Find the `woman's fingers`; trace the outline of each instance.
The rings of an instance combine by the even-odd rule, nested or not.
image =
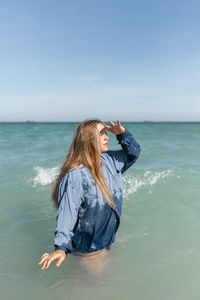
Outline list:
[[[113,121],[108,121],[110,124],[114,126],[116,124],[112,122]]]
[[[120,120],[117,120],[117,124],[113,123],[115,122],[109,121],[108,122],[113,126],[121,126]]]
[[[112,127],[114,126],[109,126],[105,125],[106,130],[112,132]]]
[[[39,265],[43,263],[48,256],[46,256],[42,258],[38,264],[39,264]]]
[[[42,264],[43,262],[49,255],[50,254],[46,253],[42,255],[41,258],[40,262],[38,263],[40,266],[41,262]]]
[[[46,268],[47,270],[51,263],[51,262],[55,260],[55,259],[59,259],[56,265],[59,266],[60,266],[63,261],[64,260],[66,256],[65,251],[61,250],[57,250],[49,254],[48,253],[44,253],[42,256],[41,261],[37,264],[41,264],[43,263],[42,267],[41,268],[42,270]]]
[[[48,261],[47,257],[45,261],[43,264],[42,269],[41,267],[42,271],[46,266]]]
[[[60,266],[63,261],[64,261],[65,257],[61,256],[56,264],[56,266]]]
[[[121,126],[120,120],[117,120],[118,125]]]
[[[47,255],[49,255],[49,253],[45,253],[40,257],[42,258]]]
[[[58,254],[53,256],[49,259],[48,260],[46,265],[46,269],[47,268],[50,266],[51,262],[60,257],[60,254]]]
[[[109,131],[117,135],[120,134],[122,134],[125,130],[125,129],[121,124],[120,120],[117,120],[117,124],[113,123],[115,122],[109,121],[107,121],[111,124],[110,126],[106,126],[108,131]]]
[[[105,126],[108,131],[112,131],[114,126],[116,126],[116,124],[111,121],[107,121],[112,125],[105,125]]]

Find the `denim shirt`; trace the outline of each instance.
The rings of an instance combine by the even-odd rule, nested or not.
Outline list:
[[[105,248],[109,249],[115,239],[115,235],[118,229],[120,222],[120,218],[122,210],[122,203],[123,181],[122,175],[127,169],[133,165],[139,156],[141,150],[140,146],[133,136],[131,132],[125,128],[125,132],[115,136],[122,148],[121,150],[112,150],[101,153],[102,169],[103,173],[116,205],[115,211],[106,203],[98,184],[97,185],[99,199],[98,199],[94,180],[89,169],[82,164],[71,169],[63,178],[59,186],[58,201],[58,207],[56,219],[56,228],[54,232],[55,236],[54,243],[55,250],[62,249],[66,254],[77,251],[84,252],[93,252]]]

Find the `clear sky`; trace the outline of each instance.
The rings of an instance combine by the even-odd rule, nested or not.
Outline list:
[[[152,0],[77,0],[73,1],[63,0],[56,1],[48,0],[7,0],[0,3],[0,121],[24,121],[31,119],[38,121],[78,121],[92,117],[98,117],[104,120],[139,121],[149,120],[158,121],[166,120],[175,121],[200,121],[200,1]]]

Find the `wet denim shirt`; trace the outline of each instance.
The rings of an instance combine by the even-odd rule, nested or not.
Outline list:
[[[105,248],[109,249],[115,239],[115,235],[119,227],[122,208],[122,203],[123,181],[122,175],[127,169],[133,165],[138,158],[141,150],[140,146],[129,130],[125,128],[125,132],[115,136],[122,148],[121,150],[112,150],[101,153],[102,167],[103,173],[110,189],[116,205],[116,210],[113,210],[105,201],[98,184],[97,187],[99,195],[98,199],[94,180],[89,169],[82,164],[73,168],[63,177],[59,187],[58,202],[58,207],[56,219],[56,228],[54,232],[55,236],[54,243],[55,250],[62,249],[66,254],[77,251],[84,252],[93,252]]]

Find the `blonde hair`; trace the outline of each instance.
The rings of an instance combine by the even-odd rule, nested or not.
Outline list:
[[[94,179],[97,193],[99,199],[97,184],[98,184],[102,192],[104,198],[108,205],[114,209],[116,208],[114,200],[110,191],[108,187],[102,170],[101,155],[99,135],[97,128],[97,124],[104,123],[98,118],[93,118],[91,119],[87,119],[81,122],[76,128],[72,142],[63,164],[60,170],[60,173],[57,177],[54,182],[55,185],[53,189],[52,196],[52,200],[56,208],[58,208],[58,198],[59,186],[62,179],[70,169],[81,164],[81,163],[89,169]]]

